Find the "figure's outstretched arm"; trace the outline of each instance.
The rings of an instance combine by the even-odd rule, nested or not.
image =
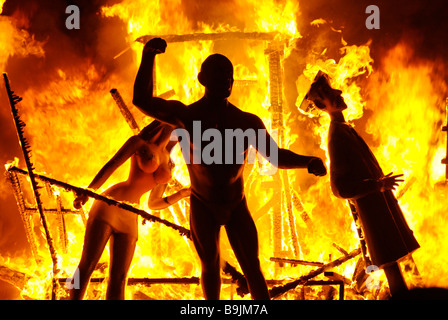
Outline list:
[[[287,149],[279,148],[278,145],[267,131],[265,126],[260,117],[254,116],[254,129],[259,133],[261,129],[264,134],[257,134],[257,139],[255,147],[271,164],[281,169],[307,168],[309,173],[319,176],[324,176],[327,172],[326,168],[321,159],[317,157],[300,155]]]
[[[148,201],[148,207],[152,210],[159,210],[164,209],[176,203],[180,200],[190,195],[190,188],[184,188],[173,194],[165,197],[163,197],[167,184],[160,184],[152,189]]]
[[[179,101],[171,100],[166,100],[153,96],[153,89],[154,83],[153,76],[154,64],[156,55],[165,52],[166,46],[167,46],[165,40],[158,38],[154,38],[147,42],[143,50],[142,59],[135,81],[134,86],[133,104],[145,114],[161,121],[172,125],[176,127],[182,127],[183,122],[182,119],[183,113],[186,107],[184,104]]]
[[[100,188],[117,169],[128,159],[133,155],[144,142],[140,137],[136,136],[131,136],[125,143],[109,161],[101,168],[97,174],[93,179],[87,188],[91,189],[95,191]],[[74,207],[78,209],[87,202],[88,198],[85,194],[78,194],[73,203]]]

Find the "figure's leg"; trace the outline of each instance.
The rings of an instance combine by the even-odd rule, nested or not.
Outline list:
[[[247,207],[245,199],[232,214],[232,216],[229,222],[226,226],[227,235],[236,257],[245,275],[252,298],[256,300],[269,300],[270,298],[267,286],[263,273],[262,273],[258,256],[258,236],[255,224]]]
[[[72,280],[72,288],[70,291],[70,297],[74,300],[79,300],[83,299],[89,283],[91,275],[93,272],[102,254],[112,232],[112,228],[107,224],[101,221],[95,220],[89,220],[86,229],[82,255],[80,262]],[[78,283],[80,287],[77,287]]]
[[[399,266],[397,262],[396,262],[392,264],[385,267],[384,266],[384,270],[389,286],[392,297],[395,294],[408,290],[407,286],[404,279]]]
[[[190,222],[191,236],[201,262],[201,283],[204,295],[206,300],[219,300],[220,296],[221,283],[220,268],[219,236],[220,228],[207,208],[197,198],[192,195],[190,199]]]
[[[110,246],[110,260],[109,281],[106,294],[106,300],[124,300],[126,283],[128,272],[133,258],[137,240],[135,236],[122,233],[115,233],[111,235]]]

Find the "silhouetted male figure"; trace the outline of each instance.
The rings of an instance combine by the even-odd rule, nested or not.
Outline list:
[[[330,162],[330,177],[333,194],[341,198],[348,199],[356,208],[367,245],[368,250],[373,264],[383,269],[386,275],[392,295],[408,290],[397,261],[417,249],[419,245],[407,223],[399,205],[392,191],[404,180],[399,179],[402,175],[384,174],[378,162],[368,146],[350,125],[346,123],[342,111],[348,108],[341,95],[342,91],[331,88],[327,75],[322,73],[314,82],[306,96],[307,99],[313,101],[316,106],[330,115],[331,121],[328,137],[328,146]]]
[[[203,63],[198,78],[199,82],[205,86],[205,94],[202,98],[188,107],[179,101],[165,100],[153,96],[153,69],[155,54],[165,52],[166,42],[162,39],[156,38],[149,41],[144,47],[142,61],[135,81],[133,103],[144,113],[161,121],[172,125],[189,134],[192,138],[189,143],[191,157],[186,161],[191,181],[191,209],[190,226],[192,238],[201,261],[202,269],[201,282],[205,299],[219,300],[221,283],[220,272],[219,234],[221,226],[225,226],[231,246],[247,280],[252,299],[269,299],[269,292],[258,260],[258,239],[256,227],[247,207],[244,191],[243,175],[244,161],[228,161],[229,149],[222,145],[222,160],[207,164],[203,161],[194,161],[194,156],[204,154],[207,143],[197,144],[194,134],[198,134],[196,124],[200,124],[201,136],[208,131],[220,132],[223,138],[226,129],[240,129],[245,132],[263,130],[267,133],[261,142],[258,134],[244,141],[243,145],[233,146],[232,151],[239,150],[247,158],[249,144],[253,145],[261,154],[280,168],[308,168],[309,172],[319,176],[326,174],[326,169],[320,158],[299,155],[285,149],[280,149],[267,132],[262,120],[256,115],[241,111],[227,100],[231,93],[233,84],[233,65],[225,56],[217,54],[209,56]],[[232,154],[237,157],[242,154]]]

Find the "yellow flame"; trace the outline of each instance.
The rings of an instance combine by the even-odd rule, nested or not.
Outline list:
[[[400,202],[408,221],[422,247],[414,255],[419,270],[424,276],[426,285],[446,286],[446,271],[435,267],[435,265],[443,265],[446,260],[445,255],[435,254],[434,249],[438,252],[448,252],[444,242],[438,240],[447,237],[445,228],[448,218],[443,207],[446,189],[444,173],[446,168],[440,162],[446,155],[446,136],[441,131],[442,121],[446,119],[445,108],[445,96],[448,88],[438,72],[436,62],[418,59],[414,55],[412,49],[402,42],[384,56],[382,72],[373,75],[370,84],[372,93],[367,106],[375,111],[369,121],[368,131],[373,135],[377,145],[375,152],[386,172],[403,173],[409,185]]]

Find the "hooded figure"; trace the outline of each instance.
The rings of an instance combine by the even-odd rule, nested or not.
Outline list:
[[[397,179],[403,175],[384,174],[377,160],[366,143],[348,123],[346,123],[342,113],[347,107],[341,95],[341,91],[332,88],[326,74],[320,73],[316,78],[305,98],[312,101],[316,107],[328,113],[331,119],[328,137],[328,146],[330,162],[330,176],[332,190],[335,196],[348,200],[356,209],[372,263],[385,270],[391,289],[391,294],[394,291],[391,284],[390,273],[392,269],[399,273],[397,261],[413,252],[419,245],[407,223],[397,200],[392,192],[401,180]]]

